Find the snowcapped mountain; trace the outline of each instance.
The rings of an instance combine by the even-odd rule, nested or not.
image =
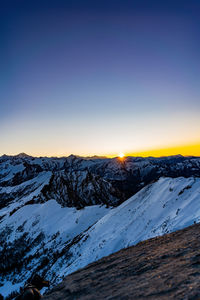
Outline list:
[[[200,220],[200,158],[179,156],[163,158],[135,158],[129,157],[124,160],[100,158],[85,159],[73,156],[66,158],[35,158],[23,154],[16,156],[4,156],[0,158],[0,250],[1,262],[0,293],[6,295],[20,287],[31,276],[32,272],[36,271],[45,276],[54,284],[58,283],[66,275],[104,256],[145,239],[183,228]]]
[[[112,159],[100,158],[84,158],[73,156],[58,158],[35,158],[22,153],[16,156],[5,156],[0,157],[0,208],[4,208],[11,213],[26,203],[43,203],[51,199],[54,199],[63,206],[81,208],[90,205],[105,204],[109,206],[117,206],[137,192],[143,187],[152,182],[157,180],[162,176],[175,178],[180,176],[187,177],[193,176],[200,177],[200,158],[196,157],[189,157],[177,156],[158,158],[151,158],[129,157],[123,160],[116,158]]]

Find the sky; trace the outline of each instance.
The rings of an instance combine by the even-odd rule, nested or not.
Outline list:
[[[39,0],[20,1],[8,0],[1,4],[0,19],[0,92],[0,154],[16,154],[22,152],[37,156],[60,156],[73,154],[86,156],[99,155],[115,156],[122,152],[128,155],[171,155],[175,154],[192,155],[200,155],[200,0],[137,1],[121,0],[70,0]]]

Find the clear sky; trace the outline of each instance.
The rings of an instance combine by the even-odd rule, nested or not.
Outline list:
[[[0,19],[0,63],[1,67],[0,78],[0,154],[15,154],[22,152],[34,155],[68,155],[72,153],[80,155],[116,155],[120,152],[127,154],[169,154],[200,155],[200,0],[137,1],[131,0],[53,0],[41,0],[17,1],[8,0],[1,4]]]

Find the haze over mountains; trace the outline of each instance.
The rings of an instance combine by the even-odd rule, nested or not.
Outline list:
[[[0,291],[4,296],[17,289],[36,271],[45,276],[54,285],[61,281],[63,277],[84,266],[105,256],[146,239],[186,227],[200,220],[200,158],[177,156],[157,158],[128,157],[123,159],[115,158],[111,159],[98,157],[88,158],[73,156],[58,158],[49,158],[45,157],[37,158],[23,154],[15,156],[1,156],[0,161],[0,245],[1,266]]]

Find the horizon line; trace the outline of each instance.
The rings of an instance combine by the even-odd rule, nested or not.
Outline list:
[[[179,155],[187,157],[195,156],[196,157],[200,157],[200,143],[192,144],[182,145],[170,147],[157,148],[138,151],[127,151],[123,150],[117,153],[112,153],[100,154],[80,154],[82,153],[76,154],[72,154],[74,153],[69,154],[65,153],[59,154],[52,154],[54,155],[44,153],[44,154],[40,153],[42,154],[33,153],[27,154],[26,151],[23,151],[16,153],[5,154],[5,153],[0,154],[0,156],[17,156],[21,155],[21,156],[40,157],[45,157],[50,158],[57,157],[55,158],[69,157],[73,155],[73,156],[85,158],[93,158],[97,157],[102,158],[115,158],[120,156],[120,153],[123,153],[124,157],[160,157],[175,156]]]

